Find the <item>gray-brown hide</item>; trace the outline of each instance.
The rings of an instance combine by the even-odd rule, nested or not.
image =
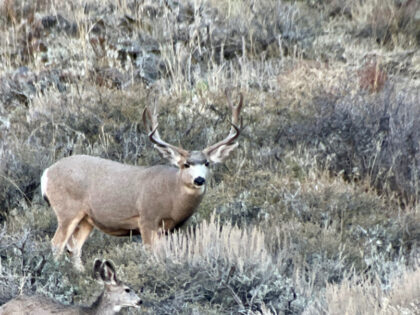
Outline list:
[[[239,105],[235,107],[229,102],[232,109],[232,127],[228,136],[223,140],[201,151],[188,151],[165,142],[159,137],[156,112],[153,116],[147,107],[142,115],[150,139],[161,154],[170,161],[173,166],[161,165],[146,167],[132,166],[96,157],[77,155],[61,159],[44,171],[41,181],[41,188],[44,198],[48,200],[57,217],[58,226],[52,241],[53,249],[56,255],[60,255],[66,246],[73,256],[77,267],[82,268],[80,257],[82,246],[94,227],[112,235],[121,236],[140,232],[144,243],[150,245],[157,234],[162,230],[170,230],[188,219],[198,207],[205,193],[209,164],[223,162],[237,145],[235,141],[239,134],[238,122],[243,99],[241,94]]]

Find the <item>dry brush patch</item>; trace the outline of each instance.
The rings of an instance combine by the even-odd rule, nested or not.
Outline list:
[[[370,0],[368,1],[354,1],[350,4],[354,30],[362,37],[369,37],[382,45],[390,47],[413,46],[418,45],[420,26],[417,15],[420,8],[418,2],[414,1],[402,1],[386,0],[384,1]]]
[[[185,231],[180,231],[157,240],[157,246],[150,252],[136,251],[135,256],[142,261],[139,265],[130,263],[129,269],[135,274],[139,274],[139,279],[145,287],[145,303],[150,306],[148,312],[157,313],[177,312],[187,313],[201,307],[208,312],[212,310],[223,313],[228,312],[241,313],[252,312],[259,313],[264,308],[276,313],[282,311],[288,313],[301,312],[305,303],[306,298],[295,289],[292,281],[282,275],[276,262],[266,248],[264,233],[256,227],[248,229],[241,229],[226,223],[222,225],[214,216],[207,222],[205,221],[194,227]],[[120,248],[115,252],[107,251],[107,255],[117,261],[125,261],[129,248]]]
[[[340,284],[328,285],[326,289],[325,303],[325,307],[324,311],[328,314],[341,314],[345,313],[356,314],[416,314],[420,303],[419,296],[420,290],[419,281],[419,268],[412,270],[411,269],[393,270],[394,274],[386,286],[376,279],[370,280],[353,279],[344,281]],[[317,312],[322,312],[321,307]]]

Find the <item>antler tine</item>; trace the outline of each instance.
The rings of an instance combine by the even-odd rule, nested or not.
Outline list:
[[[239,94],[240,98],[240,100],[237,106],[235,106],[233,105],[229,96],[227,90],[225,90],[225,95],[227,99],[229,105],[232,110],[232,123],[236,125],[238,125],[239,120],[239,116],[243,103],[243,94],[241,93]]]
[[[235,108],[232,104],[231,106],[232,110],[232,124],[240,128],[242,128],[242,119],[239,126],[239,118],[240,112],[242,108],[243,102],[243,95],[244,94],[240,93],[240,99],[238,104]],[[234,131],[232,127],[231,130],[232,133]]]
[[[157,120],[157,116],[156,112],[153,115],[151,112],[149,108],[147,107],[146,107],[143,112],[143,122],[145,126],[148,130],[148,132],[150,132],[157,127],[158,123]],[[156,111],[156,109],[154,110]]]
[[[228,136],[223,140],[211,146],[207,147],[204,151],[208,154],[216,150],[223,145],[232,145],[235,139],[239,136],[240,132],[240,128],[238,127],[239,117],[240,112],[243,104],[243,95],[244,94],[240,93],[240,100],[238,105],[236,106],[233,105],[228,95],[226,90],[225,94],[228,100],[229,107],[232,109],[232,114],[231,129]]]
[[[158,130],[157,131],[158,126],[156,114],[152,115],[148,107],[146,107],[143,112],[143,122],[147,130],[148,134],[149,137],[152,142],[161,146],[165,146],[166,144],[160,137]]]
[[[151,141],[153,143],[160,146],[167,146],[165,142],[161,140],[157,130],[157,125],[152,131],[148,133],[149,138]]]
[[[240,93],[240,99],[239,103],[235,109],[234,116],[236,120],[236,125],[238,122],[239,115],[243,105],[243,95],[244,94]],[[241,120],[241,124],[242,126],[242,122]]]
[[[150,127],[148,121],[147,122],[148,116],[150,121],[151,121],[151,115],[149,110],[146,106],[143,112],[142,117],[143,123],[149,133],[149,131]]]

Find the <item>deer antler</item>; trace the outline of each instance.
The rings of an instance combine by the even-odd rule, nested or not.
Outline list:
[[[243,104],[243,97],[242,93],[240,93],[240,97],[239,104],[236,106],[233,105],[226,91],[225,94],[227,98],[228,102],[229,105],[232,110],[232,115],[231,128],[228,136],[223,140],[217,143],[210,146],[203,150],[207,155],[209,155],[221,147],[225,145],[225,146],[229,146],[234,145],[234,142],[239,135],[240,133],[240,127],[238,127],[239,119],[240,112]],[[242,122],[241,125],[242,127]]]
[[[150,141],[156,145],[161,148],[168,148],[173,150],[177,152],[181,155],[184,156],[188,156],[188,151],[185,150],[181,148],[170,144],[162,140],[157,129],[158,127],[157,118],[157,114],[155,113],[154,112],[153,116],[147,106],[143,112],[143,122],[148,132],[148,134]]]

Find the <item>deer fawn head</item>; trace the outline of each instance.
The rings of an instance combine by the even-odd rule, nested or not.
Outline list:
[[[234,106],[228,97],[229,106],[232,108],[232,127],[228,136],[223,140],[200,151],[188,151],[180,147],[169,144],[161,139],[158,131],[157,114],[151,114],[150,110],[146,107],[143,113],[143,121],[148,133],[149,138],[161,155],[169,161],[173,165],[179,168],[181,173],[181,181],[184,186],[192,190],[197,190],[203,192],[207,179],[209,166],[213,163],[222,163],[238,145],[235,141],[240,134],[239,117],[243,102],[243,95],[240,93],[240,100],[238,105]]]
[[[103,294],[99,299],[106,302],[106,306],[112,305],[114,312],[119,312],[122,307],[139,307],[142,303],[142,301],[132,289],[123,283],[117,278],[115,269],[113,264],[108,260],[104,260],[96,259],[94,263],[93,274],[94,278],[98,280],[102,280],[105,286]],[[99,305],[102,303],[98,303]]]

